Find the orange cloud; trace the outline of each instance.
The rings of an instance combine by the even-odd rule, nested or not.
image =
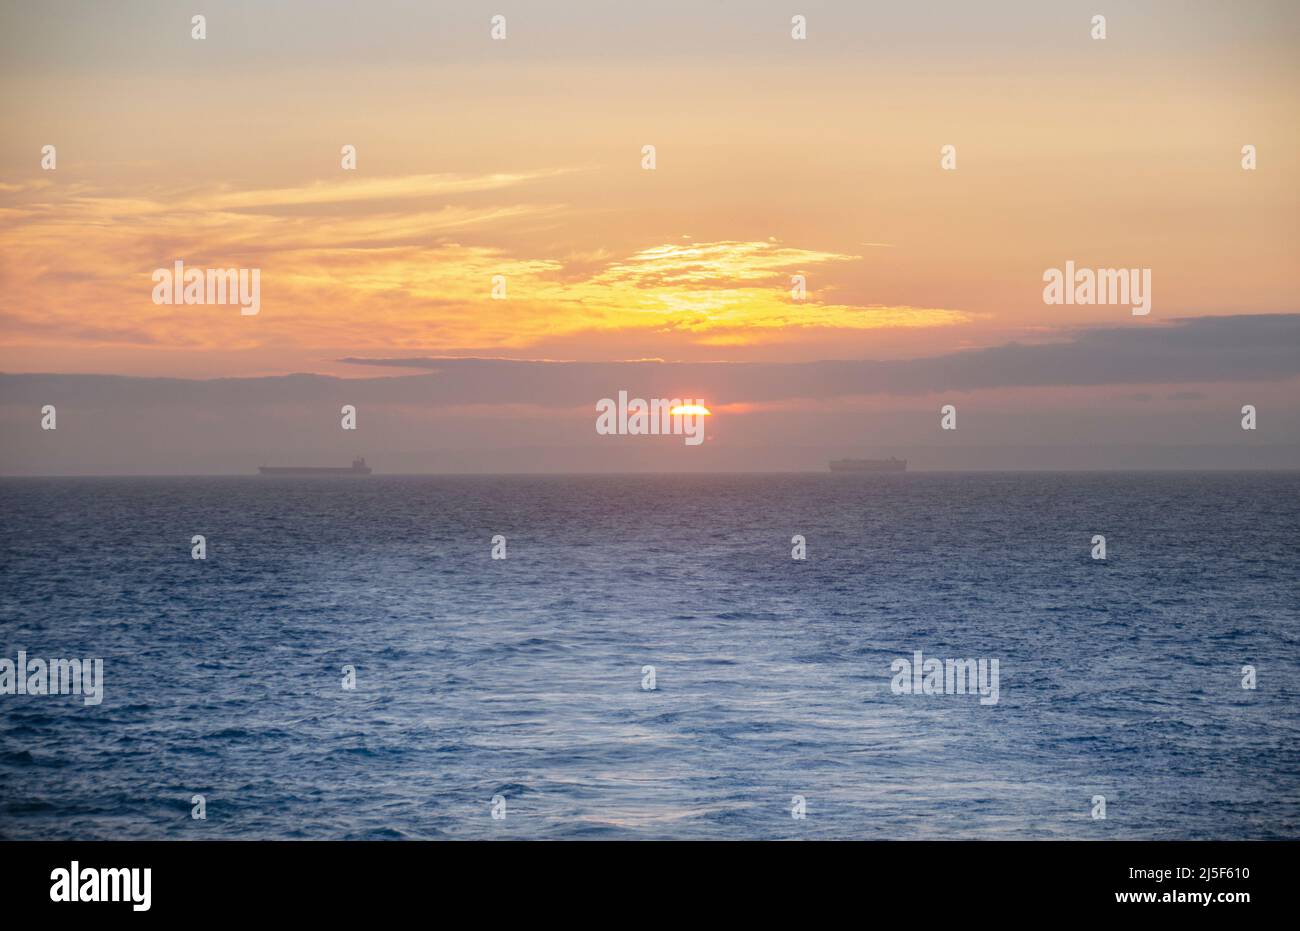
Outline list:
[[[798,302],[789,293],[792,274],[827,280],[826,269],[859,261],[859,256],[798,248],[772,240],[655,244],[618,257],[603,249],[556,248],[551,255],[524,255],[508,247],[521,227],[550,225],[573,211],[565,205],[531,202],[517,189],[559,171],[460,175],[414,175],[252,190],[140,190],[110,194],[83,184],[12,192],[11,203],[0,209],[0,272],[11,301],[3,316],[9,345],[86,345],[246,351],[265,348],[360,352],[380,349],[519,350],[561,337],[617,333],[669,335],[683,346],[740,346],[776,341],[793,331],[953,326],[970,318],[956,309],[836,303],[830,285],[810,289]],[[261,314],[242,318],[236,309],[218,306],[156,306],[151,301],[150,272],[180,259],[191,267],[261,268]],[[502,203],[456,203],[459,195],[495,192]],[[505,276],[506,300],[492,299],[493,276]]]

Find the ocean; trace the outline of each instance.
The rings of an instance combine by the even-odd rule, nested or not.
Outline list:
[[[103,658],[102,704],[74,695],[0,694],[0,836],[11,839],[279,838],[1094,839],[1300,838],[1300,473],[1132,473],[699,474],[695,475],[66,478],[0,479],[0,658]],[[981,693],[900,694],[894,662],[923,657],[998,662],[997,703]],[[193,535],[205,536],[206,559],[192,559]],[[1093,559],[1094,535],[1105,535],[1106,559]],[[793,536],[802,535],[807,558],[792,559]],[[505,559],[492,559],[494,535],[504,536]]]

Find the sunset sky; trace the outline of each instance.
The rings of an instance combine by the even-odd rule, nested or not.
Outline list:
[[[1300,245],[1300,9],[1295,4],[1194,2],[857,4],[853,3],[318,3],[79,3],[6,4],[0,12],[0,371],[209,379],[315,373],[347,378],[404,376],[404,369],[354,361],[452,357],[601,363],[634,360],[711,363],[929,359],[1007,345],[1069,342],[1089,330],[1172,328],[1185,318],[1294,313]],[[1118,306],[1045,306],[1042,273],[1069,260],[1081,266],[1153,269],[1152,313],[1141,318]],[[179,259],[191,266],[261,269],[261,314],[241,317],[236,306],[155,306],[150,273]],[[1005,385],[999,404],[1042,397],[1040,387]],[[790,39],[791,14],[808,16],[808,40]],[[1296,387],[1295,373],[1267,373],[1280,395]],[[490,40],[492,14],[507,15],[508,40]],[[509,300],[491,300],[491,276],[506,275]],[[41,171],[41,146],[57,145],[57,170]],[[190,38],[192,13],[207,15],[207,39]],[[357,146],[357,171],[340,169],[342,145]],[[1241,147],[1257,146],[1258,170],[1241,170]],[[791,300],[790,277],[807,276],[807,300]],[[1107,39],[1090,39],[1090,18],[1107,15]],[[940,148],[956,146],[957,170],[940,169]],[[657,147],[657,169],[641,169],[641,147]],[[1195,371],[1178,371],[1163,384],[1186,387]],[[743,414],[749,397],[715,399]]]

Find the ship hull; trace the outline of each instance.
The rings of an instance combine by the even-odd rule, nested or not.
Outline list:
[[[264,467],[259,467],[259,473],[266,475],[320,476],[331,475],[370,475],[372,470],[368,467],[359,468],[341,467]]]

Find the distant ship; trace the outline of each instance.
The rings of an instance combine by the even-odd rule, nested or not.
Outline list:
[[[350,467],[315,467],[301,466],[277,467],[259,466],[260,474],[277,475],[371,475],[372,469],[366,465],[364,458],[354,459]]]
[[[829,469],[834,472],[905,472],[907,467],[907,460],[891,457],[887,459],[847,459],[833,460],[829,462]]]

